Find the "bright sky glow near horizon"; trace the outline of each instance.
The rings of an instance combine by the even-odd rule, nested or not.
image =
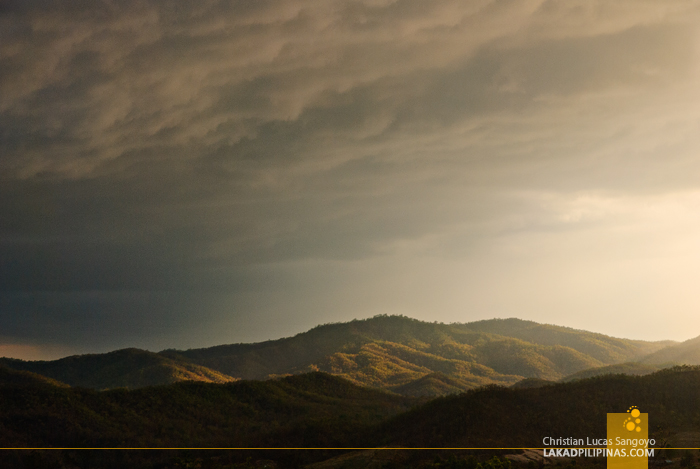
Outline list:
[[[0,3],[0,355],[37,359],[131,347],[159,350],[266,340],[293,335],[320,324],[390,313],[448,323],[511,316],[638,340],[686,340],[700,334],[700,111],[700,3],[687,0],[433,0],[292,0],[167,2],[150,0],[11,0]]]

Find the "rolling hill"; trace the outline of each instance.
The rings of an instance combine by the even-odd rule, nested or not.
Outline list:
[[[0,385],[7,386],[25,386],[27,387],[46,386],[46,385],[66,388],[70,386],[61,382],[36,373],[25,371],[14,370],[4,366],[0,366]]]
[[[172,383],[184,380],[222,383],[236,380],[231,377],[195,364],[177,360],[155,353],[132,348],[120,350],[104,354],[93,354],[72,356],[52,361],[27,361],[4,358],[0,359],[0,364],[12,369],[32,372],[74,386],[97,389],[120,388],[118,387],[133,388]]]

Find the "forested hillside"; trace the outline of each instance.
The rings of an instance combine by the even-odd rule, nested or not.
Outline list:
[[[310,447],[363,446],[372,445],[370,428],[391,416],[406,410],[419,401],[386,392],[360,387],[340,378],[321,373],[313,373],[266,381],[241,381],[222,384],[195,382],[185,382],[133,390],[122,389],[102,391],[66,387],[34,374],[0,367],[0,448],[57,447],[137,448],[226,447]]]
[[[623,412],[633,404],[649,415],[650,437],[657,441],[657,449],[669,442],[685,441],[700,431],[700,367],[675,367],[644,376],[613,375],[523,389],[489,386],[429,401],[359,387],[343,379],[319,372],[265,381],[242,381],[223,384],[192,382],[130,390],[98,391],[61,386],[35,374],[0,368],[0,443],[1,447],[192,448],[329,448],[310,451],[301,450],[181,451],[79,451],[45,452],[7,451],[3,467],[30,467],[32,453],[40,462],[35,467],[120,467],[113,462],[121,458],[122,467],[154,467],[154,461],[162,461],[158,467],[219,467],[256,467],[245,459],[264,460],[285,467],[298,467],[353,451],[333,448],[401,447],[406,448],[504,448],[541,447],[543,436],[556,435],[578,438],[605,438],[607,412]],[[416,453],[405,450],[395,456],[405,458],[405,467],[467,467],[442,465],[434,458],[454,458],[450,464],[466,464],[467,451],[445,453],[435,452]],[[330,462],[326,467],[342,467],[342,457]],[[489,453],[471,452],[480,457]],[[671,458],[673,453],[658,453]],[[445,378],[434,376],[441,383]]]

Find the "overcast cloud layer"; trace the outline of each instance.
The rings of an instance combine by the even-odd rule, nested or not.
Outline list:
[[[447,322],[514,316],[632,338],[681,340],[700,335],[696,279],[700,277],[700,3],[684,0],[626,1],[580,0],[212,1],[183,2],[70,0],[0,2],[0,354],[36,358],[135,346],[152,349],[195,347],[289,336],[321,323],[389,313]]]

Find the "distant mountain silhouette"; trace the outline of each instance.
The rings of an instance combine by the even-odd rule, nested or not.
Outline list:
[[[661,369],[668,368],[678,365],[700,365],[700,336],[681,343],[672,343],[658,350],[638,358],[636,361],[591,368],[577,372],[560,379],[563,382],[611,374],[640,375],[647,375]]]
[[[662,365],[666,364],[691,365],[700,365],[700,336],[681,343],[669,346],[652,353],[642,358],[641,362],[647,364]]]

